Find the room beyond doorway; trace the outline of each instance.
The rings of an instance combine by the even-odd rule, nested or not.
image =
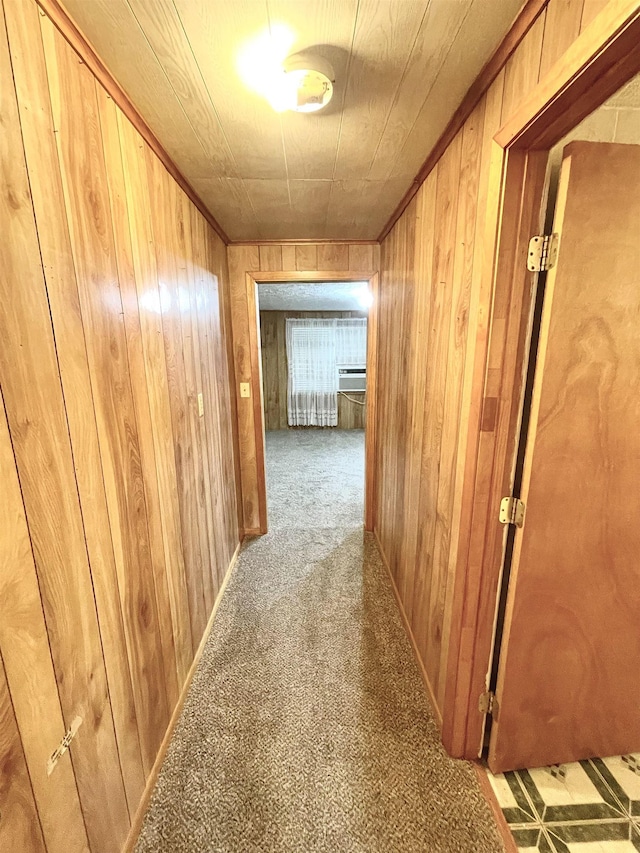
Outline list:
[[[260,294],[263,288],[274,285],[294,288],[296,284],[314,287],[329,283],[340,285],[369,302],[368,311],[362,301],[351,306],[356,314],[366,317],[366,362],[364,369],[366,380],[362,421],[370,425],[365,434],[365,500],[364,525],[367,530],[373,529],[374,486],[373,480],[375,445],[375,405],[377,334],[377,299],[378,277],[377,272],[338,271],[327,274],[306,271],[281,273],[269,272],[246,272],[246,292],[248,303],[250,350],[247,354],[251,367],[252,386],[255,390],[251,403],[255,449],[256,491],[253,514],[258,516],[261,525],[255,529],[245,528],[245,535],[267,533],[267,489],[265,463],[265,415],[260,323]],[[347,402],[355,408],[361,401],[349,394],[352,399]],[[338,426],[338,422],[329,420],[327,425]]]
[[[331,470],[330,459],[338,433],[347,442],[355,442],[352,463],[364,467],[364,447],[367,401],[367,338],[368,310],[372,299],[367,279],[359,281],[271,282],[257,286],[263,423],[267,442],[267,454],[277,435],[303,436],[295,440],[296,464],[300,471],[301,506],[313,501],[307,470],[319,452],[326,470]],[[279,485],[272,477],[267,477],[266,497],[269,508]],[[363,506],[362,482],[358,503]],[[282,447],[293,447],[293,438]],[[310,453],[308,459],[303,452],[306,447]]]

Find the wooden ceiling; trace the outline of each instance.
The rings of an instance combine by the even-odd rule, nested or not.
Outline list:
[[[63,0],[70,13],[194,189],[233,241],[297,239],[376,239],[464,95],[518,13],[520,0],[233,0]],[[336,73],[334,100],[319,114],[276,113],[264,98],[247,87],[238,72],[239,55],[250,41],[280,26],[287,26],[293,35],[289,54],[311,48],[331,61]]]

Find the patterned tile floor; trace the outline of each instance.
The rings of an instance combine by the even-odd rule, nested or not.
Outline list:
[[[489,773],[489,779],[520,851],[524,853],[636,853],[640,850],[640,753],[535,769],[510,772],[494,776]]]

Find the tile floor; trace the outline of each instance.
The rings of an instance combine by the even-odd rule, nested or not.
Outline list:
[[[636,853],[640,850],[640,753],[622,756],[506,773],[495,776],[489,773],[489,779],[520,851],[527,853]]]

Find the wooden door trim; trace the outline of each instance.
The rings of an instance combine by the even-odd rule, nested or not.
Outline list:
[[[259,528],[244,531],[245,535],[258,535],[268,533],[265,452],[265,430],[258,309],[256,298],[256,288],[261,284],[273,282],[286,283],[367,281],[373,298],[369,308],[367,328],[367,419],[365,431],[365,502],[364,529],[372,533],[375,519],[375,474],[378,332],[378,303],[379,273],[370,271],[248,271],[245,276],[248,311],[251,382],[256,460]]]
[[[475,345],[474,386],[471,405],[462,512],[463,522],[458,554],[444,711],[443,742],[451,755],[477,758],[482,742],[483,717],[478,710],[478,698],[484,690],[489,666],[504,545],[504,532],[497,520],[500,498],[509,493],[513,471],[524,381],[524,360],[527,351],[534,281],[525,264],[527,244],[543,212],[544,170],[549,149],[640,70],[640,4],[635,0],[611,0],[495,136],[490,169],[485,254],[480,300],[487,322],[480,325]]]

